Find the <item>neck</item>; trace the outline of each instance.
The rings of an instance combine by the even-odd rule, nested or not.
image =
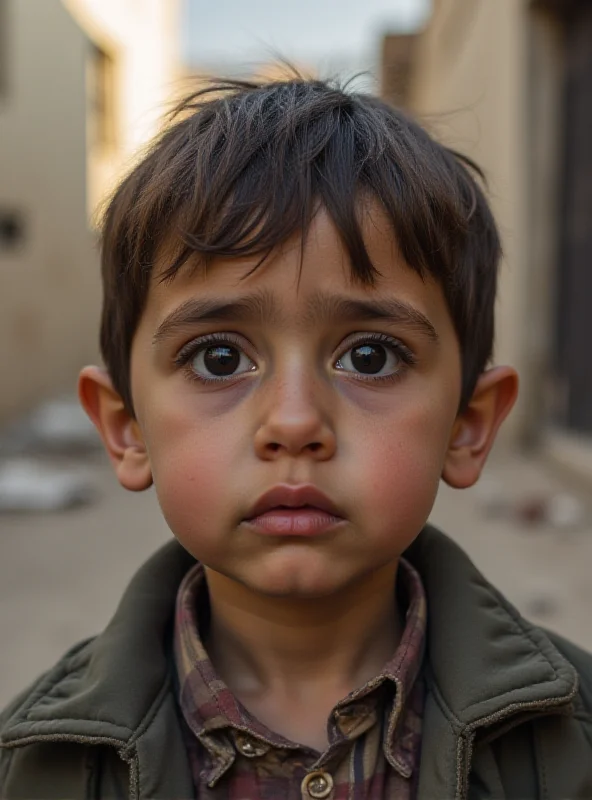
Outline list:
[[[342,697],[379,673],[398,645],[403,629],[396,604],[395,583],[397,561],[337,594],[322,598],[300,599],[262,596],[248,587],[211,570],[206,570],[211,607],[211,620],[206,646],[217,672],[234,693],[244,697],[269,692],[296,700],[324,688]]]

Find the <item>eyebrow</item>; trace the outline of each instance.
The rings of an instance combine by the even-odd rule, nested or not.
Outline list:
[[[226,322],[247,322],[264,323],[281,327],[285,318],[280,307],[275,302],[270,292],[257,292],[229,302],[226,298],[190,299],[183,303],[163,320],[153,337],[153,345],[157,345],[181,332],[200,324]],[[365,300],[318,292],[311,297],[303,319],[305,325],[313,325],[320,321],[342,322],[383,321],[404,326],[419,333],[435,343],[439,342],[439,336],[434,326],[426,316],[411,304],[397,298],[385,298]]]
[[[247,322],[267,322],[271,324],[278,324],[281,316],[271,294],[267,292],[257,292],[230,302],[225,298],[212,298],[208,299],[192,298],[183,303],[162,321],[153,337],[153,344],[156,345],[197,324],[232,321]]]
[[[329,319],[333,321],[353,322],[360,321],[383,321],[393,324],[398,324],[417,331],[435,343],[439,342],[439,336],[433,324],[424,314],[412,305],[402,300],[395,298],[383,298],[368,300],[364,300],[322,293],[317,293],[311,298],[306,320],[309,325],[320,319]]]

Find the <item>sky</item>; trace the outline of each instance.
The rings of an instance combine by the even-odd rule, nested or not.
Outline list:
[[[376,55],[382,32],[409,32],[421,26],[429,10],[430,0],[184,0],[184,49],[186,61],[197,66],[232,63],[239,64],[269,62],[276,52],[300,65],[330,68],[345,62],[354,67],[362,67]]]

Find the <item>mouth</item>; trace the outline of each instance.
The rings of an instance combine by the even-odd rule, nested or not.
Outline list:
[[[309,537],[324,534],[346,520],[335,504],[314,486],[306,485],[297,486],[281,485],[275,487],[261,497],[248,514],[244,522],[253,527],[260,533],[275,536],[290,536]]]

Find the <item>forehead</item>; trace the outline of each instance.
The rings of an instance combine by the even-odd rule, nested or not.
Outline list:
[[[377,204],[369,204],[363,211],[361,225],[368,254],[378,274],[372,286],[363,284],[355,275],[348,252],[328,213],[321,207],[313,219],[305,237],[298,233],[279,246],[256,270],[257,257],[217,259],[206,268],[198,262],[183,267],[172,280],[161,280],[170,262],[163,255],[153,277],[141,325],[155,331],[172,312],[193,298],[220,300],[224,298],[230,303],[246,298],[252,304],[252,319],[275,326],[290,323],[307,325],[336,315],[327,313],[337,307],[330,302],[333,296],[360,300],[392,298],[405,304],[430,320],[434,326],[452,326],[441,286],[430,276],[421,277],[406,264],[400,252],[394,232],[385,214]]]

